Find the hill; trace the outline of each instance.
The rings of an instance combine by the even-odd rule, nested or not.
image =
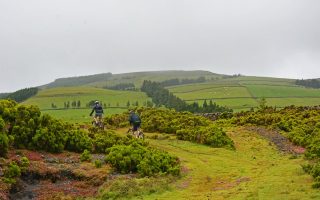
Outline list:
[[[185,71],[174,70],[170,71],[159,71],[141,72],[137,72],[118,74],[114,74],[108,73],[76,77],[62,78],[58,79],[53,82],[40,87],[43,88],[65,87],[74,86],[91,86],[103,88],[103,87],[112,86],[122,83],[133,83],[136,87],[140,87],[144,80],[162,81],[169,80],[174,78],[183,79],[194,79],[198,78],[202,76],[208,79],[218,79],[224,77],[224,75],[215,74],[211,72],[198,70],[196,71]]]
[[[320,89],[313,89],[295,85],[295,80],[291,79],[270,78],[264,77],[254,77],[242,76],[240,77],[235,77],[203,83],[192,84],[167,87],[172,93],[190,103],[197,102],[201,104],[206,100],[212,100],[219,105],[223,105],[234,109],[235,111],[246,110],[257,107],[261,98],[266,98],[268,106],[282,107],[292,105],[305,106],[320,105]]]

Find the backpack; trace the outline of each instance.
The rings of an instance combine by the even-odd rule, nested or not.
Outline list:
[[[131,121],[134,123],[140,123],[141,121],[140,117],[136,114],[133,114],[131,118]]]

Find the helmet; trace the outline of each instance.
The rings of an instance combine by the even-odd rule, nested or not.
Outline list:
[[[99,104],[99,101],[95,101],[95,104]]]
[[[131,114],[135,112],[134,110],[129,110],[130,115]]]

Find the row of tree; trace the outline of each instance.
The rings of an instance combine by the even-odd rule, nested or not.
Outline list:
[[[132,83],[119,83],[121,84],[117,84],[112,86],[107,86],[103,87],[106,89],[117,90],[126,90],[135,91],[136,89],[134,84]]]
[[[202,76],[196,79],[181,79],[181,80],[177,78],[173,79],[171,79],[160,82],[160,85],[164,87],[178,85],[188,84],[195,83],[201,83],[206,81],[206,78]]]
[[[146,80],[145,80],[142,85],[141,90],[142,91],[146,93],[149,97],[151,97],[156,106],[164,106],[168,108],[172,108],[178,111],[187,111],[195,113],[199,113],[220,112],[232,112],[232,109],[220,106],[210,100],[209,103],[205,100],[202,106],[200,106],[196,101],[192,104],[188,104],[183,100],[169,92],[170,91],[166,89],[159,83]]]
[[[301,80],[296,80],[296,85],[299,85],[312,88],[320,88],[320,79],[309,79],[303,80],[303,79]]]
[[[75,100],[73,101],[68,101],[64,102],[63,108],[66,109],[73,108],[82,108],[81,105],[82,105],[80,100],[75,101]],[[124,106],[128,107],[128,108],[132,106],[136,107],[140,106],[139,102],[138,101],[132,102],[129,101],[125,104],[127,105],[123,105],[124,108]],[[152,107],[155,105],[152,103],[153,102],[148,100],[144,102],[143,103],[142,105],[146,107]],[[92,108],[95,104],[95,100],[92,100],[86,104],[85,108]],[[109,103],[107,104],[100,101],[100,106],[101,104],[103,108],[111,107],[111,103]],[[52,109],[56,109],[58,108],[57,104],[53,102],[52,104],[51,102],[51,107]],[[120,103],[118,102],[113,106],[118,107],[120,107]]]
[[[22,102],[35,95],[38,93],[39,89],[35,87],[31,88],[27,88],[19,90],[15,92],[14,92],[2,97],[2,98],[7,99],[11,99],[20,103],[21,102]]]

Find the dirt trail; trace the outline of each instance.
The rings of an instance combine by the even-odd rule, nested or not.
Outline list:
[[[277,131],[271,130],[261,127],[247,127],[246,129],[250,131],[253,131],[257,133],[261,136],[265,138],[269,141],[276,145],[276,146],[279,150],[283,152],[297,155],[298,154],[302,154],[305,152],[305,148],[295,145]]]

